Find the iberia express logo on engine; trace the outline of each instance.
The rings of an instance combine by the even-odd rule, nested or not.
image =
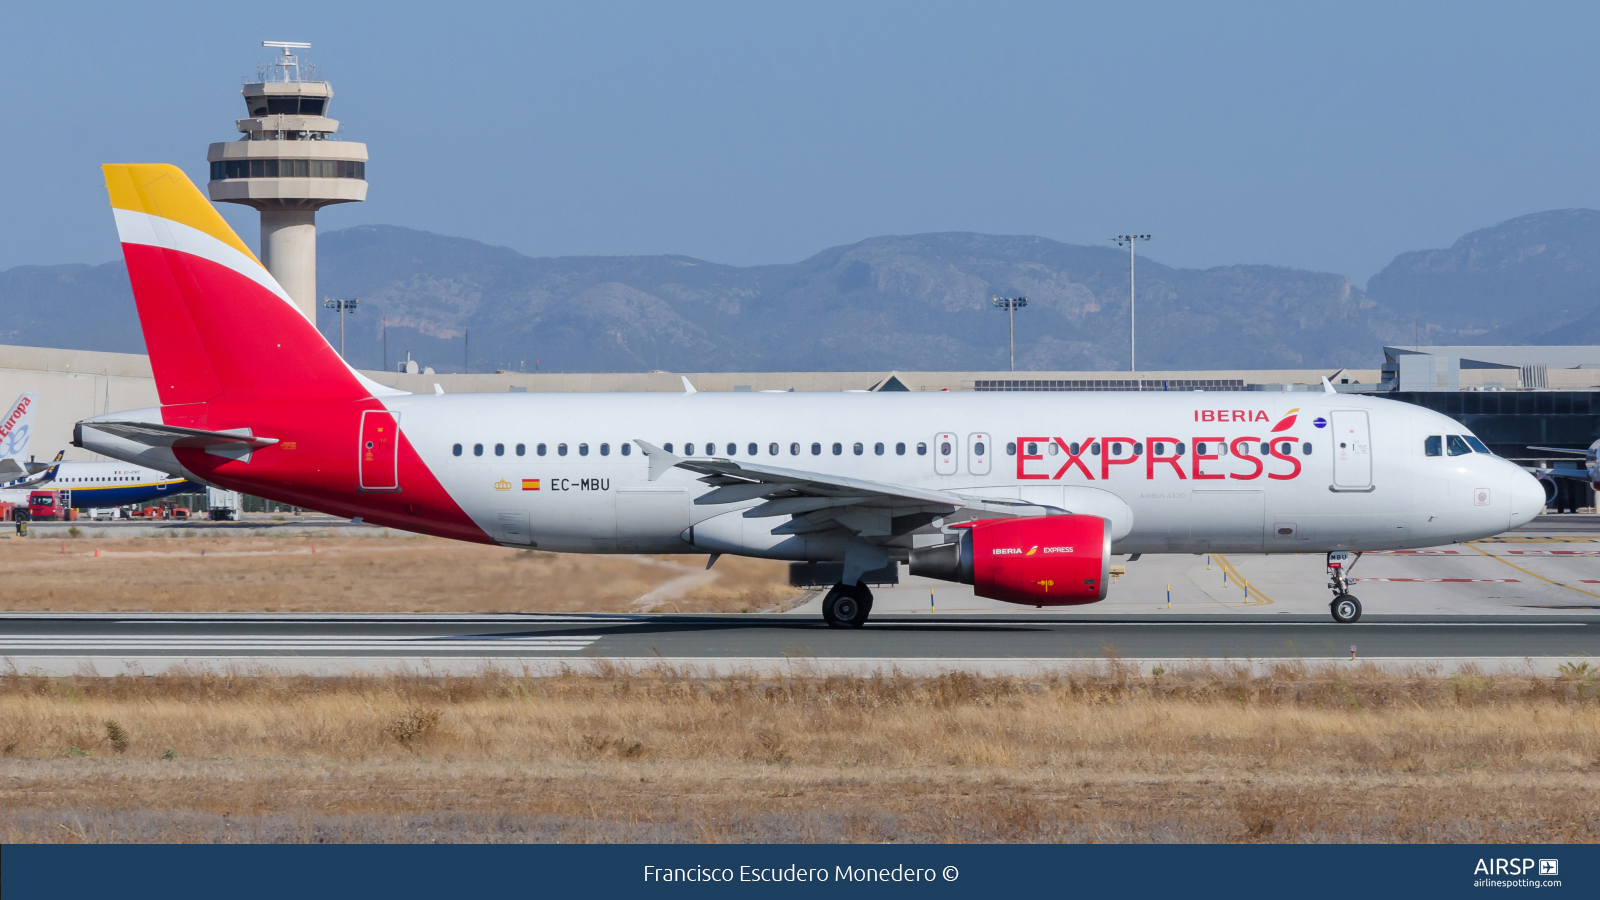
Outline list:
[[[1287,432],[1295,427],[1299,408],[1290,409],[1264,433],[1237,434],[1238,430],[1254,430],[1252,426],[1273,421],[1264,409],[1194,409],[1194,422],[1219,425],[1218,432],[1232,431],[1236,434],[1200,434],[1184,440],[1174,436],[1090,436],[1077,441],[1058,436],[1017,437],[1017,478],[1025,480],[1063,480],[1071,473],[1076,481],[1109,481],[1117,467],[1132,466],[1130,474],[1143,469],[1143,480],[1253,480],[1264,476],[1273,480],[1292,480],[1302,474],[1302,458],[1311,456],[1314,446]]]

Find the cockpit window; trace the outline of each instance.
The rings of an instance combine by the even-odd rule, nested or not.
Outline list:
[[[1464,439],[1457,435],[1448,435],[1447,440],[1448,454],[1451,456],[1469,455],[1472,451]]]
[[[1473,450],[1479,453],[1490,454],[1492,453],[1482,441],[1474,436],[1470,435],[1464,435],[1464,440],[1471,446]]]
[[[1442,436],[1427,436],[1424,443],[1425,455],[1429,457],[1438,457],[1443,455],[1442,448]]]

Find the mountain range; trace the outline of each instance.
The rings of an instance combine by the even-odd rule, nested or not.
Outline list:
[[[362,298],[346,325],[348,356],[360,368],[390,367],[407,354],[441,372],[505,369],[564,371],[1004,370],[1007,366],[1007,316],[990,302],[993,296],[1027,296],[1029,305],[1016,313],[1018,370],[1114,370],[1128,367],[1128,257],[1116,248],[1066,244],[1038,237],[951,233],[879,237],[829,249],[798,263],[737,268],[683,256],[533,257],[479,242],[391,226],[359,226],[319,235],[319,289],[326,295]],[[1600,343],[1600,211],[1577,209],[1530,214],[1465,236],[1448,249],[1404,252],[1360,290],[1342,275],[1257,264],[1183,270],[1141,257],[1136,271],[1139,369],[1378,367],[1382,345],[1411,341],[1421,331],[1423,343]],[[101,265],[20,266],[0,273],[0,343],[130,352],[144,349],[121,260]],[[324,309],[319,325],[337,344],[339,323]]]

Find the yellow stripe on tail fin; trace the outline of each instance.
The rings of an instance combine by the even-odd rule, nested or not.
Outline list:
[[[259,265],[259,260],[182,170],[170,164],[107,164],[102,166],[111,202],[113,208],[143,213],[176,222],[202,232],[238,250]]]

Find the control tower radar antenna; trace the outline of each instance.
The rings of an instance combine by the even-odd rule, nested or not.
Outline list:
[[[271,65],[280,70],[281,77],[275,80],[286,82],[296,82],[300,80],[299,62],[298,57],[290,53],[292,49],[308,50],[311,48],[311,44],[303,42],[262,41],[262,47],[279,48],[282,52]],[[290,75],[292,69],[294,74]]]
[[[310,43],[263,40],[262,46],[281,51],[270,64],[259,65],[256,78],[242,86],[248,116],[235,121],[239,139],[211,144],[206,157],[210,165],[209,195],[212,200],[250,206],[260,212],[260,261],[312,322],[316,322],[317,308],[315,217],[317,210],[333,204],[365,201],[367,190],[364,167],[368,158],[366,145],[338,139],[343,125],[328,115],[333,93],[330,83],[316,79],[315,68],[290,51],[310,50]]]

